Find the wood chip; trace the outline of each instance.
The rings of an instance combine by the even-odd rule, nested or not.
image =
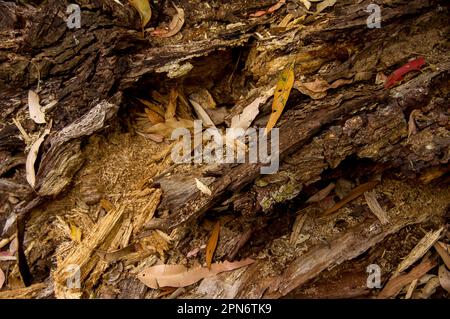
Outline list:
[[[376,198],[375,192],[371,191],[369,191],[364,193],[364,195],[366,202],[368,206],[372,212],[380,221],[382,225],[388,224],[389,222],[389,218],[388,220],[387,214],[382,208],[378,202]]]
[[[409,284],[413,281],[420,278],[437,265],[436,261],[430,260],[426,260],[414,268],[407,274],[400,275],[394,278],[391,278],[376,298],[383,299],[390,298],[394,297],[401,291],[403,287]]]
[[[407,269],[418,260],[425,255],[425,254],[436,242],[439,238],[444,229],[443,227],[436,231],[427,233],[411,251],[408,255],[399,265],[396,270],[393,274],[393,278],[398,275]]]

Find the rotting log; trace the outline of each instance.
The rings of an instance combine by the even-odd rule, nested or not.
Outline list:
[[[269,214],[275,205],[295,198],[303,188],[324,178],[324,173],[337,168],[348,158],[367,159],[374,163],[376,174],[392,168],[399,169],[407,178],[417,179],[429,170],[447,165],[450,157],[450,123],[448,109],[449,81],[448,15],[449,5],[446,1],[374,1],[382,6],[382,29],[367,29],[365,10],[372,0],[355,4],[351,1],[341,1],[318,17],[307,17],[303,25],[281,32],[271,26],[288,10],[304,13],[301,7],[284,7],[272,15],[251,20],[247,15],[262,7],[271,5],[274,1],[255,1],[218,3],[212,0],[207,7],[182,0],[176,3],[186,11],[186,21],[181,38],[159,39],[140,35],[138,14],[129,6],[119,7],[113,0],[71,1],[80,5],[82,14],[82,28],[69,30],[64,20],[68,1],[52,1],[23,5],[0,0],[0,97],[2,102],[0,132],[0,225],[2,229],[9,214],[24,214],[67,189],[73,177],[89,155],[83,152],[83,142],[90,135],[117,121],[116,112],[127,108],[129,101],[128,92],[144,92],[143,85],[159,83],[161,87],[172,82],[183,83],[196,81],[203,84],[221,77],[222,71],[209,70],[211,61],[218,60],[230,50],[239,50],[247,61],[237,72],[257,89],[246,89],[243,98],[232,102],[231,114],[237,114],[266,88],[274,85],[280,68],[294,61],[296,78],[312,81],[317,74],[330,83],[340,79],[353,80],[343,86],[329,91],[325,98],[314,100],[294,90],[278,125],[280,129],[280,170],[267,186],[261,187],[256,184],[261,164],[222,165],[212,171],[204,166],[184,176],[164,176],[154,181],[163,189],[163,202],[159,210],[170,209],[170,215],[160,228],[171,229],[194,220],[231,197],[235,211],[250,215],[263,211]],[[53,131],[43,145],[37,171],[37,187],[33,190],[25,181],[25,143],[12,119],[18,118],[29,134],[38,134],[43,130],[29,119],[26,106],[28,90],[38,88],[42,102],[48,102],[54,98],[59,102],[47,115],[53,122]],[[421,55],[426,58],[427,66],[421,73],[408,75],[403,84],[388,91],[375,82],[378,73],[388,74],[412,58]],[[170,192],[188,179],[191,184],[195,176],[212,175],[211,197],[202,194],[194,187],[186,187],[186,192]],[[413,134],[408,133],[408,118],[413,110],[420,110],[424,117]],[[151,26],[156,27],[171,5],[168,1],[157,6]],[[262,107],[255,124],[262,126],[266,123],[271,103],[270,98]],[[271,292],[272,296],[284,295],[294,288],[280,283],[277,291]],[[237,61],[224,58],[231,70]],[[398,230],[401,223],[386,231],[385,235]],[[297,285],[305,282],[296,277],[291,281]],[[213,21],[216,28],[208,28]],[[263,31],[272,32],[267,37]]]

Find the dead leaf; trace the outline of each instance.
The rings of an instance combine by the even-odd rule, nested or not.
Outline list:
[[[311,2],[307,0],[300,0],[300,2],[304,5],[307,10],[309,10],[311,6]]]
[[[82,232],[80,228],[72,224],[70,224],[70,235],[72,240],[75,241],[79,243],[81,242]]]
[[[141,22],[142,33],[144,34],[144,29],[148,22],[150,21],[152,13],[151,8],[149,2],[149,0],[129,0],[130,4],[137,10],[140,16]]]
[[[220,228],[220,221],[218,221],[215,225],[212,232],[207,245],[206,250],[206,262],[208,269],[211,269],[211,264],[215,250],[216,250],[217,244],[219,238]]]
[[[374,192],[373,191],[369,191],[364,193],[364,196],[367,204],[369,208],[372,212],[380,221],[382,225],[388,224],[389,223],[389,219],[387,218],[387,214],[382,208],[376,198],[376,196]]]
[[[147,268],[142,271],[138,274],[137,278],[147,286],[153,289],[157,289],[161,287],[185,287],[193,284],[207,277],[213,276],[223,272],[230,271],[252,264],[254,260],[247,258],[247,259],[235,262],[230,262],[226,261],[222,263],[215,263],[211,265],[211,269],[204,267],[197,267],[189,269],[182,265],[159,265]]]
[[[170,37],[178,33],[181,29],[183,25],[185,20],[185,16],[184,11],[183,9],[178,7],[173,3],[172,3],[175,8],[177,12],[172,19],[172,20],[169,26],[168,30],[164,29],[157,29],[153,31],[152,35],[159,37],[165,38]]]
[[[204,194],[211,196],[212,194],[211,190],[204,184],[199,180],[196,177],[195,179],[197,188]]]
[[[145,109],[145,112],[147,117],[151,124],[156,125],[154,124],[162,123],[165,121],[163,117],[162,117],[157,113],[154,111],[150,109]]]
[[[34,188],[36,181],[35,167],[35,163],[40,147],[44,140],[46,136],[50,133],[51,127],[51,122],[49,126],[49,127],[45,129],[41,136],[33,143],[27,156],[26,163],[26,178],[29,184]]]
[[[415,119],[416,114],[420,113],[420,111],[416,109],[410,113],[410,114],[408,122],[408,138],[409,140],[410,136],[416,134],[417,130]]]
[[[30,118],[36,123],[38,124],[42,124],[46,123],[45,117],[45,113],[43,112],[42,107],[39,102],[39,96],[34,91],[30,90],[29,89],[28,96],[28,105]]]
[[[445,265],[450,269],[450,254],[448,248],[444,243],[440,242],[436,242],[434,245],[434,247],[442,259]]]
[[[0,267],[0,288],[1,290],[4,284],[6,279],[5,276],[5,275],[2,269]]]
[[[286,0],[279,0],[276,4],[272,5],[267,11],[268,13],[272,13],[274,12],[283,6],[286,2]]]
[[[253,121],[259,113],[259,106],[267,101],[269,97],[273,95],[275,91],[275,86],[269,90],[263,93],[263,95],[257,98],[243,109],[242,113],[236,115],[232,117],[230,128],[240,128],[246,130],[248,129]],[[233,136],[239,131],[232,131],[232,138],[236,138],[240,136]]]
[[[295,84],[295,88],[301,92],[301,93],[310,97],[313,99],[320,99],[326,96],[327,95],[326,91],[330,88],[329,83],[324,80],[318,79],[316,79],[312,82],[308,82],[304,83],[297,81]]]
[[[297,216],[294,223],[292,232],[290,238],[289,243],[292,244],[296,244],[296,243],[301,232],[308,215],[309,214],[305,213]]]
[[[146,106],[151,110],[155,112],[162,117],[164,117],[165,113],[161,107],[157,104],[155,104],[146,100],[138,98],[136,98],[137,100]]]
[[[147,133],[155,134],[168,138],[170,138],[172,133],[174,129],[181,128],[185,128],[189,129],[193,128],[193,122],[194,121],[190,120],[172,118],[168,120],[167,120],[163,123],[159,123],[151,127],[144,130],[146,134]]]
[[[315,15],[320,13],[327,8],[335,5],[336,1],[337,0],[324,0],[324,1],[318,4],[317,7]]]
[[[450,292],[450,272],[446,269],[445,265],[441,265],[438,272],[439,282],[442,287],[443,288],[448,292]],[[1,285],[0,283],[0,287],[1,289]]]
[[[341,208],[350,202],[357,198],[365,192],[370,190],[374,188],[378,183],[378,181],[373,181],[366,183],[358,186],[353,189],[352,190],[349,195],[348,195],[341,200],[332,207],[327,210],[322,214],[327,215],[328,215],[333,213]]]
[[[201,105],[195,101],[191,99],[189,99],[194,109],[198,116],[202,121],[206,128],[207,127],[215,127],[215,125],[213,121],[212,121],[210,117]]]
[[[267,15],[267,11],[263,10],[261,10],[256,12],[248,15],[251,17],[260,17],[265,15],[266,13]]]
[[[331,89],[335,89],[340,87],[344,85],[353,83],[353,79],[339,79],[330,84],[329,87]]]
[[[294,78],[293,65],[292,65],[281,72],[274,94],[274,98],[272,106],[272,112],[271,114],[265,130],[265,134],[268,134],[275,125],[280,117],[289,97],[292,87],[294,83]]]
[[[309,197],[305,203],[311,203],[318,202],[322,200],[335,188],[335,184],[334,183],[330,183],[328,186],[321,190],[316,193],[310,197]]]
[[[175,88],[171,88],[169,95],[169,102],[167,108],[166,107],[165,117],[166,121],[168,119],[174,118],[175,116],[177,104],[178,92]]]

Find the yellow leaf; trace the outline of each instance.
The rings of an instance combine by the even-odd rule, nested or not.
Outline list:
[[[289,97],[292,87],[294,83],[294,79],[293,64],[287,68],[281,73],[275,90],[273,103],[272,106],[272,112],[268,122],[265,130],[265,134],[269,133],[276,124],[279,119]]]
[[[81,229],[77,227],[74,225],[70,224],[71,235],[71,239],[77,242],[81,242],[81,238],[82,234]]]
[[[216,249],[218,240],[219,238],[220,226],[220,222],[218,221],[215,225],[213,230],[212,232],[206,248],[206,261],[208,269],[211,269],[211,265],[213,256]]]
[[[151,18],[152,12],[150,7],[149,0],[129,0],[130,4],[137,10],[140,16],[141,20],[142,31],[144,34],[144,28],[150,20]]]

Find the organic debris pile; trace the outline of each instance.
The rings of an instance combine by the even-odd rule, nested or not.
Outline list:
[[[0,135],[0,298],[448,298],[450,290],[450,112],[448,103],[450,92],[449,4],[444,1],[389,1],[388,5],[343,0],[185,1],[112,0],[75,2],[81,16],[60,17],[70,3],[52,0],[22,4],[0,1],[0,96],[2,101]]]

